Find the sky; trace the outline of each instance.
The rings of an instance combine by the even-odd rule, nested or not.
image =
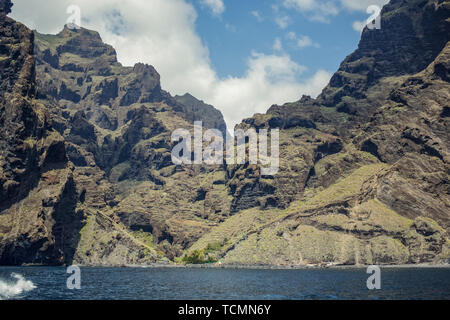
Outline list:
[[[362,28],[372,13],[367,11],[369,6],[375,5],[381,8],[389,0],[94,0],[13,0],[14,5],[11,17],[42,33],[57,34],[75,13],[67,9],[74,5],[79,8],[81,26],[99,32],[104,42],[112,45],[116,49],[119,61],[128,67],[140,62],[152,64],[161,75],[162,88],[173,95],[189,93],[221,110],[230,129],[255,113],[265,113],[271,105],[297,101],[305,94],[316,97],[327,84],[343,59],[357,48]]]

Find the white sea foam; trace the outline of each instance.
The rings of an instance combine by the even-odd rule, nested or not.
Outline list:
[[[32,281],[25,279],[21,274],[11,273],[11,277],[14,281],[5,281],[2,279],[0,279],[0,300],[11,299],[16,298],[23,294],[23,293],[31,291],[36,288]]]

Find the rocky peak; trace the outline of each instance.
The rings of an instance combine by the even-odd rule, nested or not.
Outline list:
[[[384,7],[381,14],[381,29],[364,29],[358,49],[344,60],[339,69],[332,78],[329,85],[323,92],[319,98],[320,102],[328,106],[335,106],[344,101],[346,96],[356,99],[365,98],[367,89],[377,84],[381,79],[389,77],[397,77],[416,73],[426,68],[437,56],[445,46],[449,39],[450,31],[450,2],[439,0],[411,0],[407,1],[401,0],[393,0]]]
[[[55,42],[56,50],[59,54],[68,53],[75,54],[86,59],[95,59],[101,56],[106,59],[111,63],[117,62],[116,50],[103,42],[98,32],[82,28],[76,29],[78,28],[71,29],[66,25],[62,31],[57,35],[55,36],[55,40],[60,40]]]
[[[57,35],[62,38],[71,38],[75,36],[83,37],[85,39],[90,39],[93,41],[103,43],[103,42],[100,35],[97,31],[91,30],[85,29],[87,28],[77,27],[73,27],[73,28],[66,24],[63,28]]]
[[[9,14],[11,12],[11,8],[13,5],[10,0],[0,0],[0,16],[3,16]]]
[[[254,173],[256,168],[242,166],[228,170],[231,189],[236,195],[232,204],[237,211],[258,205],[270,213],[270,207],[286,208],[292,214],[283,230],[314,226],[317,230],[338,230],[342,227],[334,218],[355,222],[359,219],[370,219],[380,214],[383,233],[388,229],[389,215],[410,219],[400,237],[384,238],[383,241],[399,240],[403,243],[405,256],[393,258],[394,254],[391,250],[389,259],[398,259],[415,263],[446,257],[443,237],[435,242],[426,236],[423,240],[422,222],[426,220],[437,227],[432,233],[437,234],[439,228],[442,235],[450,229],[449,185],[448,176],[450,158],[448,104],[450,88],[449,80],[450,34],[450,1],[434,0],[392,0],[381,12],[381,30],[364,29],[358,49],[347,57],[317,100],[303,97],[298,101],[280,106],[272,106],[266,114],[258,114],[244,121],[242,125],[260,128],[280,127],[280,173],[267,182]],[[249,242],[247,248],[233,255],[233,261],[244,261],[240,254],[256,253],[261,260],[265,250],[250,249],[270,242],[265,240],[268,231],[265,229]],[[361,242],[372,247],[380,238],[370,236],[371,240]],[[355,190],[341,197],[339,189],[341,184],[346,192],[355,186]],[[434,242],[432,246],[417,247],[421,241]],[[272,227],[279,235],[283,234],[277,222]],[[360,239],[356,226],[352,231]]]
[[[49,113],[43,105],[36,100],[36,87],[34,47],[34,38],[32,30],[4,15],[10,11],[11,2],[1,0],[0,21],[0,185],[0,264],[45,263],[54,264],[69,261],[73,255],[71,242],[79,231],[81,215],[74,212],[77,196],[70,167],[67,160],[64,141],[62,137],[52,129]]]
[[[37,64],[37,77],[40,97],[53,105],[52,110],[55,114],[53,121],[59,132],[66,135],[66,139],[89,152],[101,169],[113,174],[121,170],[122,174],[118,178],[123,177],[145,179],[149,167],[168,165],[167,155],[149,155],[149,150],[143,150],[144,141],[157,145],[159,150],[168,147],[172,125],[168,120],[177,117],[187,122],[179,125],[187,128],[192,125],[194,120],[203,120],[207,127],[220,129],[226,132],[226,127],[221,113],[212,106],[208,106],[192,97],[200,107],[194,112],[192,107],[179,102],[161,88],[160,75],[153,66],[139,62],[132,67],[122,66],[116,59],[116,54],[113,48],[103,43],[98,33],[87,29],[70,29],[66,26],[58,35],[45,35],[35,32]],[[89,163],[76,151],[69,153],[69,158],[75,163]],[[124,170],[125,164],[131,164],[130,169]],[[154,137],[163,133],[163,137]],[[154,138],[152,142],[146,141]]]
[[[187,107],[188,111],[192,113],[193,118],[191,120],[192,122],[197,121],[203,121],[203,126],[206,128],[212,128],[220,130],[225,137],[227,134],[227,127],[221,112],[211,105],[207,104],[188,93],[184,94],[186,95],[180,96],[175,96],[175,100]]]
[[[74,103],[83,108],[86,103],[96,109],[96,105],[106,105],[115,108],[120,106],[128,107],[136,103],[158,102],[170,99],[169,95],[162,91],[160,85],[160,76],[152,66],[137,63],[134,67],[125,67],[118,63],[116,52],[113,48],[103,42],[98,32],[82,28],[76,29],[71,29],[66,26],[58,35],[45,35],[35,32],[36,40],[36,52],[38,64],[38,68],[42,68],[44,74],[48,74],[52,77],[39,77],[41,95],[58,100],[65,100]],[[111,120],[105,121],[102,114],[100,122],[110,124]]]
[[[171,133],[178,128],[192,128],[192,121],[201,120],[209,127],[226,129],[220,112],[189,94],[175,97],[161,90],[160,77],[153,67],[143,64],[125,67],[118,63],[114,49],[103,43],[98,33],[84,29],[74,30],[66,28],[56,36],[35,33],[37,65],[33,53],[33,33],[25,27],[2,14],[0,18],[0,257],[0,264],[42,263],[46,264],[125,265],[154,262],[163,254],[171,260],[193,250],[209,261],[219,260],[223,263],[289,265],[324,264],[395,264],[443,261],[449,258],[448,233],[450,229],[449,186],[449,58],[448,31],[449,1],[392,1],[382,12],[382,30],[364,30],[358,50],[347,58],[319,98],[302,97],[300,101],[270,108],[266,114],[258,114],[242,123],[241,127],[280,128],[280,171],[276,176],[262,176],[258,165],[197,166],[173,165]],[[4,13],[10,10],[10,1],[0,1]]]

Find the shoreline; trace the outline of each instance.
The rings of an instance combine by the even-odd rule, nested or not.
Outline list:
[[[187,265],[183,266],[170,266],[170,268],[195,269],[229,269],[252,270],[324,270],[328,269],[332,270],[355,269],[365,269],[370,265],[341,265],[319,266],[308,265],[304,266],[293,266],[249,265]],[[396,269],[434,269],[432,268],[441,269],[450,268],[450,264],[405,264],[401,265],[377,265],[383,269],[389,268]],[[159,268],[162,266],[141,266],[144,268]],[[132,266],[131,267],[137,268],[140,266]]]
[[[161,269],[212,269],[245,270],[327,270],[362,269],[366,268],[370,265],[326,265],[322,266],[316,265],[305,265],[299,266],[295,265],[291,266],[261,265],[219,265],[215,264],[191,265],[185,265],[163,264],[153,263],[155,264],[143,265],[76,265],[82,268],[122,268]],[[420,264],[385,265],[377,265],[383,269],[443,269],[450,268],[450,264],[439,264],[424,263]],[[41,267],[53,267],[57,268],[69,266],[55,266],[35,264],[27,264],[29,265],[13,266],[4,266],[0,265],[0,268],[18,268],[22,267],[26,268]]]

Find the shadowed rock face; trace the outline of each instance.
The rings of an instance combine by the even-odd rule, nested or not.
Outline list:
[[[423,70],[436,59],[436,58],[447,45],[450,26],[448,19],[448,7],[445,1],[428,1],[414,0],[407,3],[402,0],[393,0],[384,7],[382,13],[382,25],[380,30],[370,30],[366,28],[363,32],[361,40],[357,50],[346,58],[332,78],[329,85],[318,98],[318,102],[324,105],[337,108],[348,113],[357,113],[362,116],[371,114],[379,104],[374,104],[365,106],[361,105],[359,100],[369,100],[368,91],[383,78],[396,77],[415,74]]]
[[[143,237],[151,248],[145,247],[152,254],[143,254],[133,263],[158,260],[157,248],[170,258],[174,258],[203,234],[218,220],[223,220],[228,214],[227,204],[229,200],[224,183],[214,187],[215,180],[225,180],[223,170],[218,172],[217,168],[200,168],[193,170],[174,166],[171,159],[171,150],[174,144],[171,140],[173,130],[180,128],[192,129],[194,120],[204,121],[204,128],[218,128],[226,132],[226,127],[221,113],[213,107],[200,102],[190,95],[188,100],[177,100],[161,89],[159,73],[151,66],[139,63],[132,67],[125,67],[118,63],[114,49],[103,42],[97,32],[84,29],[72,30],[66,27],[58,35],[44,35],[36,33],[37,82],[39,99],[51,109],[53,125],[65,138],[68,158],[75,166],[74,174],[77,185],[82,192],[84,205],[106,215],[119,225],[115,228],[127,233],[126,238],[132,237],[138,244]],[[125,248],[118,239],[113,241],[112,249],[100,255],[94,241],[99,215],[89,210],[89,216],[86,235],[82,239],[75,258],[82,263],[126,263],[117,257],[117,246]],[[202,186],[210,194],[201,200],[194,201],[191,196]],[[220,194],[221,199],[212,199],[215,194]]]
[[[147,158],[153,155],[132,153],[138,143],[169,131],[157,117],[163,115],[176,114],[190,124],[195,120],[204,120],[207,128],[217,128],[226,131],[222,115],[214,107],[203,104],[196,107],[192,106],[193,101],[201,102],[192,97],[188,100],[179,101],[161,89],[160,76],[152,66],[139,63],[132,67],[123,67],[117,60],[115,50],[103,42],[97,32],[84,29],[70,29],[66,27],[58,35],[43,35],[35,32],[39,97],[48,104],[53,104],[54,125],[62,135],[65,130],[71,130],[66,139],[92,153],[97,165],[108,174],[115,166],[132,161],[133,172],[125,173],[130,178],[137,178],[148,167],[161,167],[166,165],[167,156],[159,158],[163,163],[149,163]],[[161,147],[169,147],[170,142],[166,137],[155,143]],[[78,162],[80,157],[78,153],[70,160]],[[193,126],[185,123],[184,127]]]
[[[82,224],[83,212],[74,210],[78,197],[70,168],[67,160],[63,138],[51,128],[48,112],[35,98],[36,89],[35,74],[35,60],[33,54],[34,39],[33,33],[24,26],[5,16],[10,11],[11,1],[1,1],[0,6],[0,69],[2,70],[0,78],[0,240],[0,264],[44,263],[51,264],[70,263],[76,246]]]
[[[190,94],[186,93],[185,95],[181,96],[175,96],[175,100],[187,107],[188,110],[193,116],[192,122],[197,121],[204,121],[203,126],[206,128],[210,128],[217,129],[222,132],[222,134],[225,138],[227,135],[227,127],[221,112],[212,106],[205,103],[197,99]]]
[[[97,32],[84,29],[72,30],[66,28],[57,35],[36,34],[5,16],[11,6],[9,1],[0,1],[0,64],[2,72],[0,86],[0,264],[43,263],[47,264],[70,263],[101,265],[143,264],[192,255],[205,261],[221,259],[223,263],[283,265],[332,264],[391,264],[447,261],[450,256],[448,235],[450,219],[449,154],[449,81],[450,49],[448,45],[450,1],[393,1],[382,10],[382,30],[364,30],[358,50],[346,58],[318,99],[303,97],[297,102],[271,107],[266,114],[258,114],[240,123],[239,128],[280,129],[280,171],[275,177],[261,176],[259,166],[174,166],[171,160],[171,133],[178,128],[192,129],[193,121],[201,120],[206,128],[226,129],[221,112],[189,95],[173,97],[161,89],[159,73],[151,66],[140,64],[127,68],[118,63],[114,49],[103,42]]]
[[[11,12],[11,8],[13,4],[12,5],[11,1],[3,0],[0,3],[0,15],[4,16],[10,13]]]
[[[402,1],[393,1],[382,10],[382,30],[364,30],[358,49],[346,59],[317,100],[306,97],[295,103],[271,107],[266,115],[258,115],[243,122],[243,127],[270,128],[277,127],[286,131],[303,131],[293,136],[288,134],[287,153],[291,146],[305,141],[312,152],[302,158],[309,164],[303,172],[309,185],[319,178],[316,166],[331,156],[337,157],[346,153],[349,145],[358,151],[368,153],[379,161],[393,166],[398,170],[413,170],[404,166],[410,156],[410,162],[422,167],[415,172],[426,174],[426,167],[441,166],[436,172],[436,187],[445,189],[436,190],[430,184],[422,190],[431,197],[435,194],[445,195],[448,187],[447,175],[449,155],[448,118],[444,115],[448,104],[448,81],[446,77],[450,51],[448,45],[449,25],[448,18],[450,10],[448,1],[412,1],[407,4]],[[396,208],[408,216],[413,210],[418,215],[433,211],[430,216],[439,217],[447,229],[449,221],[448,208],[445,200],[441,198],[432,206],[439,209],[426,208],[425,202],[418,211],[415,202],[402,209]],[[331,170],[340,175],[330,179],[339,178],[343,171],[332,164],[327,164],[327,175]],[[358,86],[352,79],[364,79],[362,86]],[[358,162],[345,159],[348,163],[353,162],[359,166]],[[325,182],[318,183],[313,184],[322,187]],[[436,160],[440,163],[429,163]]]

